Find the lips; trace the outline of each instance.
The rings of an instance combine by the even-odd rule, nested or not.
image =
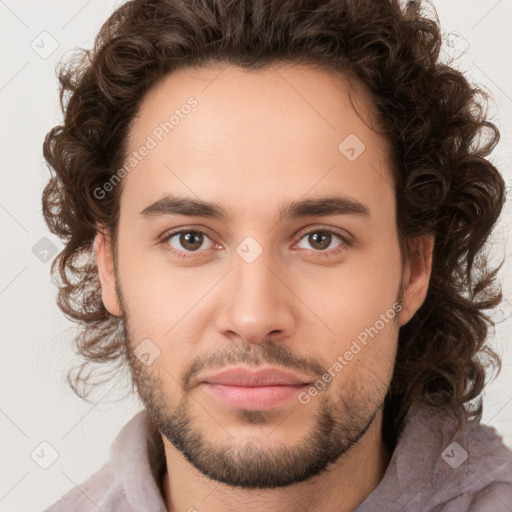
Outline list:
[[[241,367],[235,367],[216,373],[205,378],[201,383],[205,391],[213,398],[220,401],[226,405],[237,409],[256,410],[263,410],[270,409],[296,398],[299,392],[310,383],[307,379],[276,368],[270,368],[254,370]]]
[[[275,368],[259,369],[255,371],[240,367],[237,367],[224,370],[207,377],[202,381],[212,384],[219,384],[229,386],[252,387],[275,386],[291,386],[304,385],[311,382],[307,379],[299,377],[289,372]]]

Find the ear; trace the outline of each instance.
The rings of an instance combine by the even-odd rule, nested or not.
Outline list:
[[[99,275],[101,285],[102,299],[105,307],[113,316],[122,316],[122,311],[116,288],[116,277],[114,269],[113,254],[110,239],[102,231],[98,230],[94,240],[94,249]]]
[[[422,235],[413,239],[409,243],[409,260],[404,267],[402,295],[402,309],[399,314],[399,318],[400,326],[405,325],[413,316],[423,303],[427,295],[431,274],[434,243],[434,237],[431,235]]]

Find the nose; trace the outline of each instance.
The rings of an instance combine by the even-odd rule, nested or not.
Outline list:
[[[291,277],[285,267],[273,258],[270,250],[264,250],[254,261],[250,263],[235,253],[233,259],[233,268],[226,278],[221,290],[222,296],[217,314],[217,329],[224,335],[234,339],[238,337],[247,343],[258,344],[268,341],[269,335],[285,338],[292,336],[298,311],[294,310],[299,302],[290,288]]]

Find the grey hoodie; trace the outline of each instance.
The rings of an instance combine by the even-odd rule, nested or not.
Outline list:
[[[467,422],[464,415],[457,415],[453,411],[443,413],[416,403],[409,410],[401,433],[384,477],[369,496],[353,512],[466,512],[512,512],[512,452],[504,444],[494,428],[475,422]],[[46,512],[124,512],[167,512],[160,487],[166,464],[162,440],[147,412],[142,411],[129,421],[120,431],[111,448],[111,459],[84,483],[68,492]]]

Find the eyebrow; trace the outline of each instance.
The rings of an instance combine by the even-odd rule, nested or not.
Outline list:
[[[353,215],[365,218],[370,218],[370,210],[368,206],[358,201],[342,196],[329,196],[286,202],[279,210],[279,219],[282,220],[315,216],[313,217],[340,215]],[[234,216],[219,204],[200,200],[172,195],[166,195],[145,208],[139,213],[147,219],[175,215],[210,218],[223,221],[233,220]]]

